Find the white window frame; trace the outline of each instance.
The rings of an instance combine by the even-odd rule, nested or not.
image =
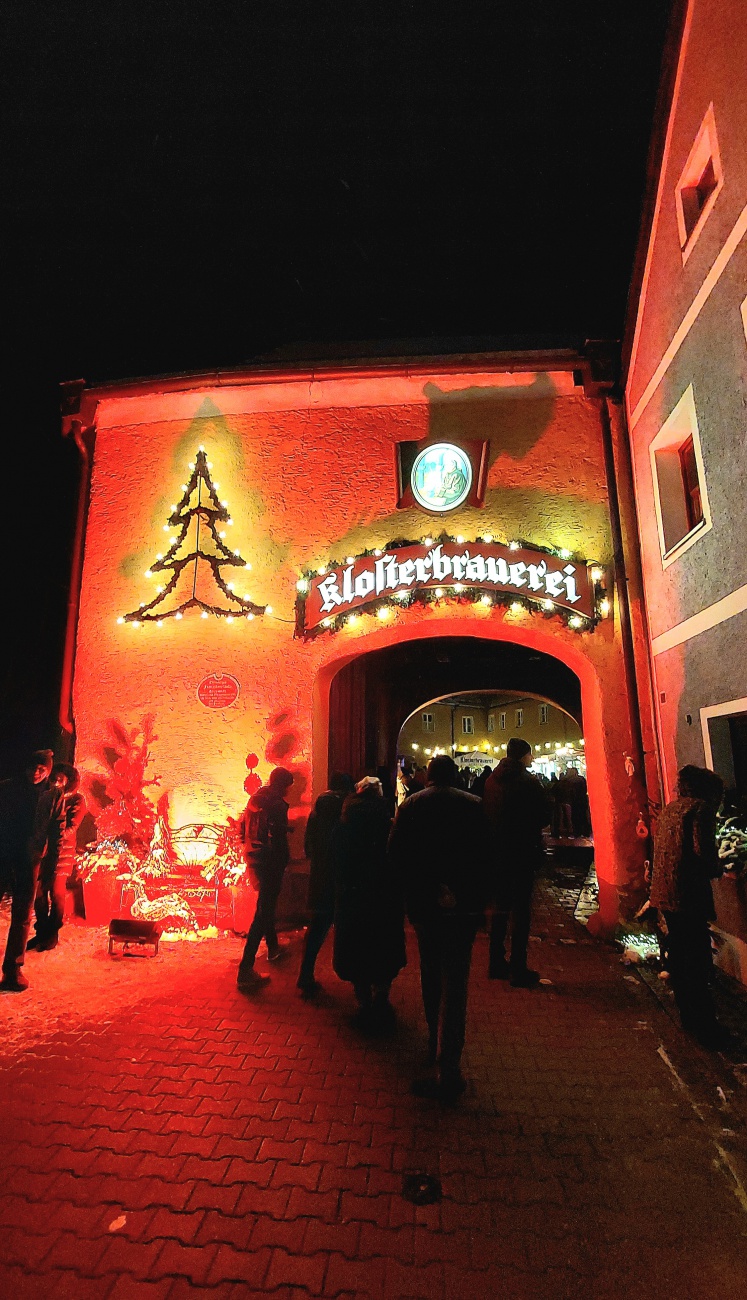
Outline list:
[[[490,735],[495,732],[495,713],[488,713],[487,718],[487,731]]]
[[[461,720],[462,724],[462,734],[467,735],[474,735],[474,715],[463,715]]]
[[[499,730],[507,730],[507,712],[502,710],[499,714]]]
[[[548,725],[548,705],[545,703],[539,703],[539,725]]]
[[[434,713],[425,711],[421,713],[422,723],[422,729],[424,733],[435,733],[435,722]]]
[[[713,103],[711,103],[706,112],[675,190],[675,201],[677,222],[683,265],[687,261],[723,186],[724,179],[716,130]],[[710,160],[716,182],[689,234],[682,193],[697,185]]]
[[[706,767],[713,771],[713,758],[710,734],[708,722],[711,718],[735,715],[747,711],[747,696],[736,700],[728,701],[718,705],[702,707],[700,711],[700,718]]]
[[[677,559],[705,534],[711,530],[713,524],[707,490],[706,478],[692,384],[690,384],[649,446],[654,499],[662,567],[666,568]],[[692,437],[698,473],[703,519],[668,548],[664,518],[664,505],[662,501],[659,470],[660,464],[656,457],[668,452],[676,453]],[[673,471],[681,476],[679,461]],[[684,486],[682,492],[684,508]]]
[[[524,708],[517,708],[515,711],[515,725],[516,729],[521,729],[524,724]]]

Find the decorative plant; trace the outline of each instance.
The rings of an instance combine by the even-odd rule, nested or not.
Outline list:
[[[110,876],[114,877],[124,872],[130,872],[136,869],[138,865],[137,859],[122,839],[103,839],[83,850],[76,859],[76,867],[84,883],[98,877]]]
[[[142,860],[148,855],[157,819],[157,809],[145,789],[160,784],[160,776],[147,777],[146,773],[151,761],[151,748],[156,738],[153,714],[143,715],[138,725],[129,729],[114,718],[108,721],[106,739],[100,750],[100,757],[105,770],[103,776],[87,778],[87,791],[94,805],[99,840],[122,840]]]
[[[737,872],[744,870],[747,865],[747,831],[740,825],[738,817],[729,817],[719,822],[717,829],[716,836],[719,857],[725,868]]]

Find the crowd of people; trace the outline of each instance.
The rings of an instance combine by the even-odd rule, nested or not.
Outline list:
[[[587,837],[592,833],[586,780],[574,764],[569,764],[557,776],[554,772],[549,778],[540,771],[534,774],[551,802],[551,818],[549,824],[553,837],[559,839],[575,839]],[[397,778],[396,797],[398,803],[427,784],[427,769],[409,760],[402,760]],[[487,780],[494,769],[487,763],[477,773],[470,767],[456,768],[455,779],[458,787],[482,798]],[[381,776],[387,769],[379,769],[377,775]]]
[[[79,773],[67,763],[54,764],[52,750],[39,750],[32,753],[24,771],[18,778],[0,783],[0,895],[10,892],[12,900],[10,924],[3,961],[0,992],[23,992],[29,987],[23,969],[27,947],[43,951],[55,948],[63,922],[67,889],[75,861],[77,830],[86,811],[85,801],[79,790]],[[35,917],[35,936],[29,940],[31,925]]]
[[[531,772],[532,750],[522,738],[511,738],[504,758],[466,791],[454,760],[445,754],[432,758],[420,781],[394,786],[385,769],[354,784],[348,775],[335,775],[316,801],[307,823],[304,849],[310,865],[307,927],[297,984],[302,997],[312,999],[321,989],[314,970],[321,947],[333,926],[333,970],[354,987],[360,1026],[377,1030],[395,1024],[389,989],[406,962],[405,917],[411,922],[417,938],[430,1070],[412,1083],[414,1091],[453,1103],[465,1088],[462,1064],[470,967],[477,930],[491,910],[488,977],[532,990],[541,978],[527,963],[533,888],[543,854],[543,831],[552,825],[559,803],[574,828],[574,808],[587,805],[572,770],[556,792]],[[76,834],[86,809],[75,767],[54,763],[51,750],[35,751],[21,777],[0,784],[0,892],[12,897],[0,992],[21,992],[29,987],[22,968],[27,947],[43,951],[56,947],[75,856]],[[715,839],[716,817],[724,787],[716,774],[690,765],[680,772],[678,797],[660,813],[655,842],[649,904],[658,916],[665,959],[683,1026],[709,1048],[723,1047],[726,1038],[716,1018],[710,987],[712,968],[709,922],[714,918],[711,879],[721,874]],[[276,910],[289,857],[289,793],[294,774],[279,766],[250,798],[238,826],[248,873],[257,890],[257,904],[238,969],[238,989],[252,995],[270,980],[254,968],[262,939],[271,963],[285,954],[276,930]]]
[[[465,1088],[460,1065],[465,1034],[468,983],[473,944],[487,907],[492,904],[488,975],[520,988],[534,988],[541,978],[527,963],[533,885],[543,852],[542,831],[553,819],[553,802],[544,786],[531,771],[531,747],[515,737],[508,743],[506,757],[470,791],[465,790],[456,763],[447,755],[434,756],[420,778],[414,769],[400,769],[396,790],[384,769],[353,784],[349,776],[337,774],[315,804],[306,826],[305,851],[310,863],[308,908],[310,912],[298,979],[301,995],[312,999],[320,990],[314,965],[326,936],[334,925],[333,968],[338,977],[352,984],[359,1007],[359,1022],[371,1029],[393,1024],[394,1014],[389,997],[392,983],[406,962],[404,923],[407,916],[417,935],[422,993],[432,1071],[412,1086],[451,1100]],[[275,908],[288,855],[288,804],[285,798],[293,774],[278,767],[262,790],[250,799],[240,823],[248,869],[258,888],[258,905],[238,972],[238,987],[249,994],[262,988],[271,978],[254,969],[259,945],[264,936],[270,962],[283,956],[275,928]]]

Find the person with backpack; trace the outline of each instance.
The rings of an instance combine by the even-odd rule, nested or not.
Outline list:
[[[253,969],[261,938],[266,940],[268,961],[276,961],[282,954],[276,931],[276,909],[289,856],[288,841],[288,803],[284,797],[294,780],[293,773],[279,766],[271,772],[268,783],[251,796],[239,823],[247,869],[256,886],[258,894],[255,916],[249,929],[238,973],[237,986],[243,992],[253,992],[270,982],[269,977],[261,975]]]

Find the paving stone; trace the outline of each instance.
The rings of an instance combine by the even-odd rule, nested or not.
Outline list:
[[[319,961],[329,998],[315,1006],[297,999],[291,965],[274,973],[269,997],[249,1004],[232,987],[240,941],[170,947],[167,963],[127,968],[127,985],[101,987],[100,962],[86,930],[70,996],[50,983],[24,1005],[27,1038],[3,1037],[3,1017],[19,1016],[7,1000],[0,1004],[0,1094],[6,1102],[0,1156],[7,1180],[0,1201],[0,1293],[15,1300],[60,1295],[71,1300],[197,1296],[352,1297],[493,1300],[659,1299],[663,1291],[696,1297],[747,1294],[747,1222],[717,1148],[719,1142],[738,1172],[747,1149],[747,1092],[723,1058],[710,1058],[692,1045],[646,985],[626,982],[615,952],[590,942],[565,911],[574,893],[543,886],[533,961],[554,980],[553,988],[518,992],[486,979],[487,939],[477,936],[464,1066],[471,1084],[457,1109],[411,1097],[408,1083],[420,1064],[424,1032],[415,958],[393,986],[400,1030],[389,1040],[365,1039],[349,1025],[353,999],[330,975],[328,952]],[[441,1202],[419,1208],[402,1197],[402,1172],[427,1172],[443,1182]],[[657,1049],[662,1045],[688,1091],[683,1090]]]

